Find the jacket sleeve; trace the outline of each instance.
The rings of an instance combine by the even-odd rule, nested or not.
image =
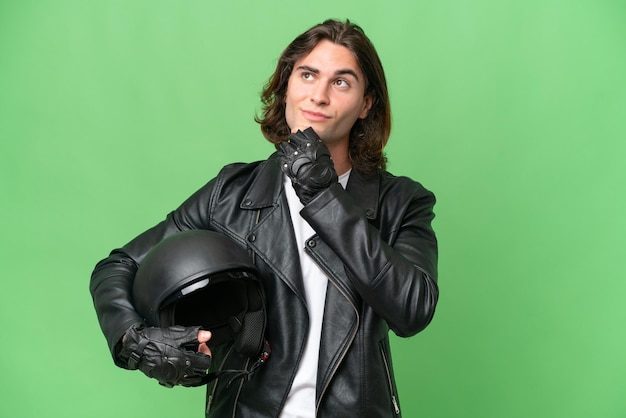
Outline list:
[[[321,238],[341,259],[350,283],[372,309],[383,318],[398,336],[408,337],[424,329],[430,322],[434,314],[438,298],[437,273],[437,241],[430,223],[434,217],[433,208],[435,201],[434,195],[417,183],[405,178],[381,192],[377,224],[379,229],[369,222],[363,210],[357,206],[350,195],[338,183],[319,195],[300,212]]]
[[[209,219],[207,211],[209,207],[209,201],[214,181],[211,181],[182,204],[179,208],[167,215],[166,219],[157,225],[141,234],[121,248],[113,250],[108,257],[100,261],[96,266],[92,274],[89,288],[100,325],[107,342],[115,363],[122,368],[127,366],[117,355],[122,336],[131,326],[144,323],[143,319],[136,311],[133,305],[132,294],[133,281],[138,267],[145,256],[152,247],[168,236],[180,231],[190,229],[209,229]]]

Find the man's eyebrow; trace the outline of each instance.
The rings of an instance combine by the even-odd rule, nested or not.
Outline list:
[[[343,75],[349,75],[353,76],[356,80],[360,80],[357,74],[354,70],[347,68],[348,69],[344,69],[336,70],[335,73],[336,76]],[[317,69],[306,65],[301,65],[296,68],[296,70],[305,71],[307,71],[315,74],[319,74],[321,72]]]
[[[340,69],[342,70],[337,70],[335,73],[335,75],[352,75],[358,82],[359,78],[357,74],[354,70],[350,69]]]
[[[319,74],[319,70],[309,66],[305,65],[301,65],[296,68],[296,70],[307,71],[315,74]]]

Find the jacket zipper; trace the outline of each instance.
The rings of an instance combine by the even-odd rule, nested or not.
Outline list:
[[[393,384],[391,376],[389,364],[387,358],[386,351],[383,345],[383,342],[379,342],[379,347],[381,354],[383,362],[386,375],[392,403],[394,410],[395,414],[398,415],[400,414],[399,404],[398,404],[393,387]]]

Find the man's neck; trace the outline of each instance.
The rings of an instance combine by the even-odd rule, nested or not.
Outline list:
[[[328,144],[329,151],[334,164],[335,169],[338,175],[342,175],[351,169],[352,165],[349,157],[348,146],[347,141],[346,143]]]

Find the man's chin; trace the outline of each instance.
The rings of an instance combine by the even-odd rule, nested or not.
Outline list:
[[[297,132],[298,130],[303,131],[307,129],[311,128],[321,140],[324,144],[329,145],[335,143],[340,142],[340,139],[336,138],[336,136],[331,134],[326,128],[328,127],[320,126],[319,124],[311,123],[304,123],[299,125],[295,125],[291,130],[293,132]]]

